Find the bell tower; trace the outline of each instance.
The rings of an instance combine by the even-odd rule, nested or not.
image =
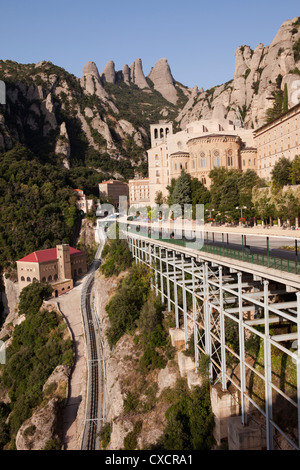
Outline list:
[[[56,250],[57,248],[58,269],[58,274],[59,280],[70,279],[72,279],[71,270],[71,265],[70,254],[69,245],[67,244],[63,244],[61,245],[57,245]]]

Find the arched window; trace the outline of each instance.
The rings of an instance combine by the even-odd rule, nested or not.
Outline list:
[[[49,275],[48,278],[48,282],[51,282],[52,280],[52,275]]]
[[[58,275],[56,274],[55,273],[54,278],[55,281],[58,280]]]
[[[27,282],[31,282],[31,278],[29,277],[27,277]]]
[[[162,139],[164,136],[164,131],[162,127],[160,130],[160,138]]]
[[[158,129],[154,129],[154,138],[157,139],[158,137]]]
[[[38,281],[37,280],[34,276],[33,281],[34,282]]]
[[[25,281],[25,277],[23,275],[21,278],[21,281]]]
[[[46,282],[46,277],[43,277],[42,280],[43,283]]]

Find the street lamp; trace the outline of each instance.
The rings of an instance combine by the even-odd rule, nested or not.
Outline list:
[[[206,209],[206,212],[210,212],[210,218],[212,218],[212,212],[216,210],[214,209]]]
[[[247,209],[247,208],[246,206],[242,206],[242,207],[237,206],[236,209],[241,211],[241,216],[240,225],[244,224],[243,223],[243,209]]]

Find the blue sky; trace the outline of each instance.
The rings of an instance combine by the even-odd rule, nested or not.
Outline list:
[[[42,60],[48,60],[79,77],[86,62],[90,60],[95,61],[101,74],[108,60],[113,60],[117,70],[121,70],[126,62],[129,66],[137,57],[142,59],[144,74],[147,75],[158,60],[163,57],[167,58],[174,78],[190,88],[196,85],[205,89],[232,79],[234,71],[234,54],[237,47],[246,44],[254,48],[261,42],[265,45],[269,45],[283,22],[300,15],[300,0],[253,0],[248,3],[235,0],[222,1],[182,0],[138,0],[84,0],[54,0],[47,2],[40,0],[11,0],[7,2],[1,1],[0,58],[13,60],[23,63],[35,63]]]

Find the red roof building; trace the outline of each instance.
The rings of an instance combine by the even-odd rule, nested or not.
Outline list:
[[[73,282],[82,277],[87,271],[86,254],[66,244],[62,244],[50,249],[36,251],[31,253],[23,258],[17,261],[17,266],[19,287],[20,291],[29,284],[36,281],[49,283],[52,285],[55,297],[73,288]]]

